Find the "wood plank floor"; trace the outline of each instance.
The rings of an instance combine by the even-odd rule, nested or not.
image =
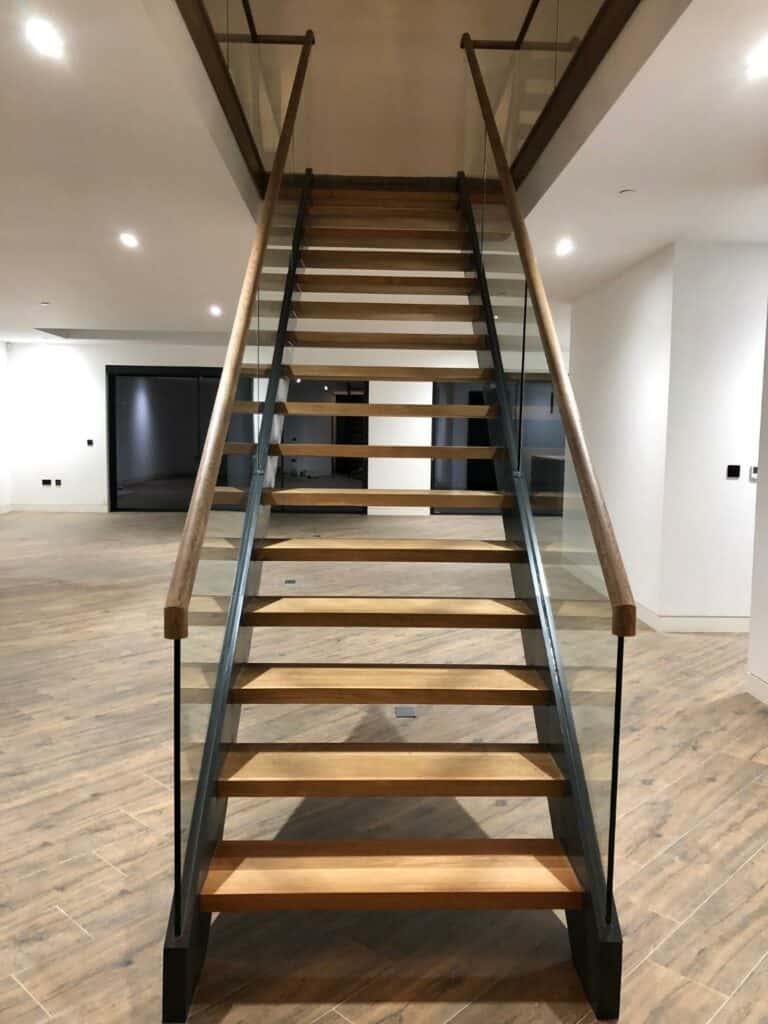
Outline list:
[[[174,514],[13,514],[0,517],[0,757],[4,813],[0,841],[0,1021],[16,1024],[155,1024],[159,1019],[161,949],[171,892],[170,651],[161,634],[161,607],[182,518]],[[747,639],[731,635],[663,636],[645,630],[628,645],[619,831],[618,901],[625,937],[624,1024],[766,1024],[768,1002],[768,711],[742,691]],[[215,920],[206,967],[191,1020],[203,1024],[586,1024],[592,1020],[570,961],[566,932],[556,912],[457,912],[228,915]],[[231,800],[227,839],[382,836],[515,837],[549,834],[543,801],[472,798]],[[532,742],[530,708],[422,707],[414,719],[396,719],[388,706],[258,706],[243,709],[243,742]],[[379,593],[511,597],[505,565],[418,566],[270,563],[264,567],[264,590],[274,594]],[[324,629],[254,631],[254,650],[269,636],[271,660],[290,661],[301,643],[303,657],[345,661],[486,662],[499,636],[455,630],[358,630],[331,648]],[[273,515],[273,535],[430,536],[502,539],[495,517],[361,517]],[[510,663],[521,654],[511,638],[504,638]],[[232,521],[222,514],[221,536],[232,536]]]

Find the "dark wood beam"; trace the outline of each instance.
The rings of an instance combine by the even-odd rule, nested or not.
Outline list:
[[[605,56],[642,0],[605,0],[549,99],[512,164],[512,175],[515,185],[519,186],[525,179],[562,123]]]
[[[540,4],[541,0],[531,0],[530,4],[522,23],[520,30],[516,39],[516,49],[520,49]]]
[[[242,4],[249,31],[251,40],[252,42],[256,42],[257,34],[253,15],[250,4],[250,0],[242,0]]]
[[[253,180],[261,196],[264,197],[267,184],[267,174],[262,161],[227,66],[213,27],[201,0],[175,0],[204,66]]]

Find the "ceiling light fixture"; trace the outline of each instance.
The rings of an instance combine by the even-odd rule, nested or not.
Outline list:
[[[302,378],[301,377],[297,377],[299,378],[296,378],[296,383],[299,384],[302,382]]]
[[[125,248],[132,249],[137,249],[140,243],[138,238],[133,232],[124,231],[119,234],[119,241]]]
[[[36,17],[29,17],[25,24],[25,36],[28,43],[42,56],[58,60],[62,59],[64,55],[64,42],[62,36],[53,24],[48,20]]]
[[[625,196],[632,195],[636,194],[637,190],[634,188],[628,187],[630,188],[624,188],[620,189],[618,194],[621,196]]]
[[[746,75],[748,79],[752,81],[762,79],[768,77],[768,35],[762,39],[746,57]]]
[[[50,306],[50,302],[46,300],[42,300],[39,304],[41,307],[46,307]]]
[[[222,314],[222,309],[218,304],[213,304],[209,306],[208,312],[211,316],[216,317],[220,317]]]
[[[324,391],[328,391],[329,390],[329,386],[327,385],[323,385],[323,389]]]
[[[562,237],[557,243],[555,247],[555,253],[560,259],[568,256],[574,251],[575,247],[573,240],[569,237]]]

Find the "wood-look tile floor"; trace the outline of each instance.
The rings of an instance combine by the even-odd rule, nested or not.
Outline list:
[[[0,517],[0,752],[3,815],[0,833],[0,1022],[7,1024],[54,1020],[68,1024],[155,1024],[159,1021],[161,952],[171,890],[170,651],[161,634],[161,607],[182,519],[173,513],[116,515],[12,514]],[[644,630],[628,647],[621,787],[617,897],[625,936],[624,1024],[756,1024],[768,1022],[768,710],[742,691],[747,640],[733,635],[663,636]],[[222,917],[214,923],[207,962],[191,1019],[201,1024],[574,1024],[593,1020],[572,967],[564,925],[553,913],[296,914]],[[549,834],[541,801],[465,800],[288,800],[231,802],[228,836]],[[527,709],[420,709],[416,719],[395,719],[390,708],[253,708],[243,711],[244,738],[492,740],[533,736]],[[508,595],[508,573],[500,567],[271,566],[265,571],[264,592]],[[321,631],[270,631],[253,635],[271,659],[326,657],[330,660],[481,661],[492,651],[467,632],[361,630],[342,639]],[[496,518],[410,517],[274,516],[272,532],[500,537]],[[506,638],[505,656],[514,661],[518,647]]]

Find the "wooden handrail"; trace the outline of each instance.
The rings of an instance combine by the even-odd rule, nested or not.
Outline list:
[[[589,454],[574,393],[566,370],[551,311],[514,186],[501,139],[470,34],[464,34],[460,43],[466,54],[519,254],[558,404],[560,414],[612,608],[612,627],[615,635],[625,637],[636,633],[636,606],[612,525]]]
[[[260,212],[225,356],[214,405],[171,579],[164,609],[164,632],[167,639],[180,639],[188,635],[188,610],[215,490],[245,349],[258,284],[290,146],[311,50],[315,35],[309,30],[305,35],[265,196]]]

